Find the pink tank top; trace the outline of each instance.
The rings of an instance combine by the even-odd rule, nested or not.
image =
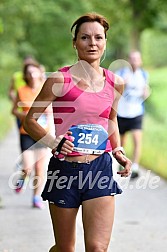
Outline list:
[[[72,125],[87,124],[97,124],[102,126],[108,132],[108,122],[109,116],[114,99],[114,74],[110,71],[106,69],[103,69],[105,78],[105,84],[102,90],[98,92],[89,92],[82,90],[78,87],[74,83],[71,75],[69,70],[71,66],[67,66],[58,70],[64,75],[64,79],[63,94],[61,97],[57,97],[55,101],[52,103],[54,116],[55,131],[57,136],[65,134]],[[107,151],[111,150],[110,142],[107,146]]]

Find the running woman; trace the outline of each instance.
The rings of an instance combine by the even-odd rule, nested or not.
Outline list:
[[[16,183],[15,190],[16,193],[20,193],[26,186],[26,182],[34,169],[34,178],[33,191],[32,206],[39,209],[43,209],[43,203],[41,197],[41,192],[43,188],[46,160],[47,154],[47,150],[46,145],[42,145],[38,143],[33,139],[28,134],[23,127],[23,123],[24,119],[34,100],[40,91],[42,87],[43,83],[43,77],[41,73],[40,65],[36,63],[31,63],[24,66],[23,73],[23,77],[25,81],[26,85],[21,87],[17,91],[17,95],[12,109],[12,113],[18,118],[21,124],[19,129],[20,135],[20,146],[22,154],[21,153],[22,161],[22,170],[18,179]],[[49,130],[50,120],[51,122],[48,108],[43,115],[38,119],[38,123],[47,131]]]
[[[76,52],[78,60],[74,65],[62,67],[58,72],[54,73],[48,78],[25,119],[24,127],[29,134],[37,141],[44,143],[52,149],[53,156],[51,157],[48,168],[48,177],[42,194],[43,200],[48,200],[53,226],[55,238],[55,245],[48,251],[53,252],[74,252],[75,248],[75,232],[76,218],[79,207],[82,205],[82,218],[84,231],[85,251],[107,251],[111,235],[114,217],[114,203],[115,199],[114,195],[121,193],[121,189],[113,178],[112,163],[112,158],[109,152],[112,151],[113,155],[120,164],[124,166],[124,170],[117,172],[123,177],[130,175],[131,162],[125,155],[123,149],[120,145],[120,141],[117,120],[117,106],[119,98],[122,94],[124,85],[122,79],[116,76],[111,72],[101,67],[100,62],[106,47],[106,35],[109,25],[105,17],[95,13],[89,13],[78,18],[73,24],[71,28],[73,35],[73,47]],[[53,107],[56,138],[49,134],[39,125],[34,115],[40,116],[51,102]]]

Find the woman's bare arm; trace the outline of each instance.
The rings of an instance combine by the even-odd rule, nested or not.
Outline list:
[[[124,84],[123,79],[116,75],[115,74],[115,79],[114,100],[111,111],[110,110],[109,123],[109,138],[112,148],[113,149],[119,146],[120,146],[120,139],[118,127],[117,118],[117,109],[119,100],[123,92],[124,88]]]
[[[117,147],[121,147],[120,144],[120,138],[117,120],[117,109],[119,100],[123,92],[124,88],[124,83],[121,77],[115,76],[115,88],[114,93],[115,91],[115,97],[112,108],[110,113],[109,122],[109,138],[112,148],[112,150],[116,149]],[[123,166],[124,166],[124,169],[121,171],[117,173],[121,175],[122,176],[128,176],[130,173],[131,165],[131,161],[123,154],[121,150],[117,150],[119,151],[116,151],[114,156],[118,162],[119,163]]]
[[[14,102],[12,110],[12,114],[15,115],[22,123],[24,121],[26,114],[26,112],[19,110],[19,106],[18,105],[20,101],[19,95],[17,93],[17,95]]]

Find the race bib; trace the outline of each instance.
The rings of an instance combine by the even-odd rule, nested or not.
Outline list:
[[[101,154],[105,151],[107,143],[108,138],[108,134],[106,130],[100,125],[92,124],[83,125],[85,124],[81,125],[79,125],[73,126],[68,130],[72,132],[72,136],[74,137],[73,145],[74,143],[74,151],[79,152],[86,154]]]

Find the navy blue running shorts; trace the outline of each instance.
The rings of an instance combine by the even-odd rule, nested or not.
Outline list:
[[[47,147],[37,142],[28,135],[26,134],[20,134],[20,142],[21,150],[22,152],[29,149],[31,150],[43,148],[45,148]]]
[[[109,153],[105,153],[90,162],[90,164],[84,163],[61,161],[55,157],[51,157],[48,168],[47,179],[42,195],[43,200],[47,200],[52,203],[60,207],[67,208],[77,208],[81,205],[83,201],[105,196],[114,195],[122,193],[122,191],[119,187],[117,183],[113,178],[112,163],[112,159]]]
[[[137,129],[142,129],[143,115],[139,116],[133,118],[129,118],[119,117],[119,116],[117,117],[118,123],[119,131],[121,135],[124,134],[129,131]]]

